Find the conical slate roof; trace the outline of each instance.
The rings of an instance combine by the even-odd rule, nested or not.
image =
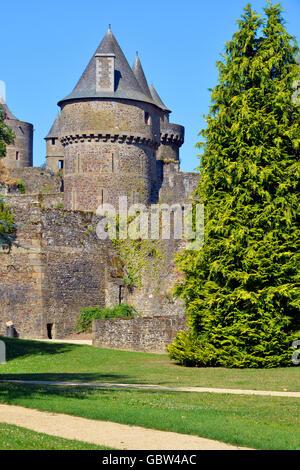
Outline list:
[[[156,105],[165,111],[171,112],[164,104],[161,99],[160,97],[153,86],[153,85],[151,82],[150,88],[150,92],[153,100]]]
[[[71,94],[66,97],[57,104],[59,105],[65,101],[84,98],[118,98],[142,101],[155,104],[150,95],[145,94],[138,82],[121,49],[111,30],[109,29],[86,68],[77,84]],[[96,91],[96,54],[115,54],[115,88],[114,92],[110,92]]]
[[[54,138],[58,138],[60,127],[60,118],[59,113],[58,113],[56,118],[48,134],[45,138],[46,139]]]
[[[153,99],[150,92],[146,78],[139,58],[137,53],[136,52],[136,56],[132,69],[134,74],[144,94],[150,98],[151,100]]]

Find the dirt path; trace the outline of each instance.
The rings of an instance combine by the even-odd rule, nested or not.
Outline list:
[[[18,406],[6,405],[0,404],[0,422],[12,424],[54,436],[101,445],[121,450],[241,450],[250,450],[246,448],[233,446],[221,442],[195,436],[176,433],[153,430],[135,426],[131,426],[103,421],[93,420],[62,414],[43,412]]]
[[[66,387],[74,386],[78,387],[81,386],[83,387],[116,388],[139,389],[186,392],[209,393],[234,394],[243,395],[277,396],[278,397],[289,397],[300,398],[300,392],[270,391],[257,390],[235,389],[210,388],[202,387],[183,387],[140,384],[125,384],[113,383],[91,382],[69,382],[51,381],[19,380],[7,379],[9,380],[2,379],[0,382],[18,383],[25,384],[49,385],[60,386],[68,386]]]

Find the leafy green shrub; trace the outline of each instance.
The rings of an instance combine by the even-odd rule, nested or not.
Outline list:
[[[23,182],[23,180],[22,182],[21,180],[17,182],[17,187],[21,194],[25,194],[25,186]]]
[[[15,228],[13,216],[8,207],[4,202],[3,196],[0,193],[0,247],[6,249],[11,247],[14,242],[15,238],[14,231],[15,233]]]
[[[111,308],[107,307],[106,308],[96,307],[88,307],[82,309],[75,328],[75,331],[80,332],[91,332],[92,328],[92,321],[95,319],[116,318],[133,317],[138,316],[138,313],[134,307],[126,304],[120,304]]]

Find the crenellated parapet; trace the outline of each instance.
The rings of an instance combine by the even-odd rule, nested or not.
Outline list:
[[[163,122],[161,125],[161,143],[165,145],[168,144],[176,144],[179,148],[184,142],[184,127],[180,125],[176,124],[168,123]]]
[[[161,129],[160,131],[161,143],[157,151],[157,156],[158,164],[158,168],[162,163],[166,164],[171,163],[176,163],[176,168],[179,169],[179,150],[184,142],[184,127],[180,125],[174,124],[167,122],[161,122]],[[159,177],[163,180],[165,171],[162,167],[158,172],[160,173]]]
[[[123,133],[122,135],[116,134],[112,134],[103,132],[98,134],[87,134],[65,135],[59,139],[61,144],[65,147],[74,143],[85,142],[107,142],[124,144],[125,143],[129,145],[140,145],[148,147],[154,150],[157,150],[159,146],[159,141],[146,137],[142,135],[133,135],[129,133]]]

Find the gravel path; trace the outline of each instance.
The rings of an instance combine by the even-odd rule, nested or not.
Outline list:
[[[196,436],[148,429],[136,426],[131,426],[103,421],[93,420],[62,414],[43,412],[18,406],[0,404],[0,422],[21,426],[28,429],[54,436],[96,444],[122,450],[251,450],[246,448],[233,446],[220,442]]]

